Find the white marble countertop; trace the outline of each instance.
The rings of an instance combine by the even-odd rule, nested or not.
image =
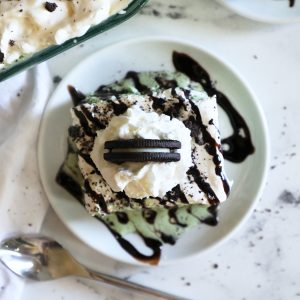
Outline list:
[[[300,220],[299,216],[300,204],[300,190],[298,176],[300,137],[300,124],[298,117],[300,106],[300,96],[298,89],[300,74],[300,24],[279,26],[262,24],[247,20],[232,13],[211,0],[152,0],[148,6],[138,15],[124,24],[69,51],[49,61],[49,65],[52,75],[64,76],[76,62],[97,49],[117,41],[140,36],[172,36],[199,44],[214,53],[237,69],[248,82],[257,95],[265,112],[270,130],[271,150],[271,164],[266,187],[260,202],[249,220],[229,241],[217,248],[191,261],[164,267],[143,268],[128,266],[111,260],[82,245],[79,251],[77,246],[80,242],[67,230],[50,208],[41,231],[58,238],[81,261],[99,270],[159,289],[197,300],[229,299],[233,300],[266,299],[278,300],[287,299],[300,299],[300,271],[298,259],[300,251]],[[21,300],[60,299],[111,299],[134,299],[123,293],[86,280],[70,278],[44,283],[27,282],[22,293]],[[14,287],[4,283],[0,288],[0,300],[2,291]]]

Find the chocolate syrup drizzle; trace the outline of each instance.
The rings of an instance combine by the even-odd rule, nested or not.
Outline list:
[[[249,129],[246,123],[242,117],[224,94],[215,88],[208,72],[193,59],[185,54],[173,51],[173,63],[177,71],[184,73],[193,81],[200,83],[203,88],[209,96],[216,95],[218,103],[224,110],[227,114],[234,131],[232,135],[222,140],[222,144],[227,144],[229,149],[223,150],[224,158],[236,163],[240,163],[246,159],[248,155],[252,154],[254,150]],[[185,125],[191,129],[192,135],[199,144],[205,144],[207,152],[211,155],[216,166],[215,173],[221,177],[226,194],[228,194],[230,188],[222,172],[219,159],[217,153],[217,149],[222,151],[221,146],[216,143],[203,123],[199,109],[191,100],[190,104],[195,114],[195,119],[185,120]],[[104,222],[100,217],[96,217],[104,223],[114,236],[122,248],[136,259],[143,262],[155,265],[158,264],[161,254],[162,242],[144,236],[140,233],[145,243],[152,251],[152,255],[145,255],[140,252],[120,234],[111,228],[111,224]],[[219,202],[213,190],[201,175],[198,169],[194,165],[186,174],[192,177],[195,182],[203,192],[207,194],[211,205],[208,209],[211,216],[203,220],[193,213],[191,206],[187,208],[188,213],[199,221],[211,226],[216,226],[218,223],[217,212]],[[137,73],[132,71],[127,73],[126,78],[132,80],[136,88],[142,93],[150,95],[153,101],[153,109],[174,117],[178,117],[180,109],[186,109],[179,97],[179,103],[174,107],[167,109],[165,108],[163,99],[153,97],[149,88],[141,83]],[[78,118],[85,134],[93,138],[95,134],[90,128],[84,116],[98,129],[102,129],[106,126],[97,120],[86,110],[78,111],[74,108],[74,112]],[[81,188],[72,178],[63,173],[61,169],[57,177],[57,182],[67,189],[78,199],[79,195],[83,195]],[[185,195],[178,184],[159,201],[170,201],[171,204],[173,199],[180,199],[181,203],[189,204]],[[145,207],[143,200],[132,199],[142,205],[142,209],[143,217],[148,224],[154,225],[157,215],[157,211]],[[87,181],[85,181],[84,186],[85,192],[95,198],[103,211],[107,213],[107,206],[102,195],[97,194],[92,190]],[[168,207],[168,214],[170,223],[184,228],[188,225],[179,221],[177,214],[178,207]],[[84,94],[69,86],[68,88],[75,107],[86,98]],[[155,78],[162,88],[172,88],[172,92],[176,94],[175,89],[177,85],[176,81],[172,80],[166,80],[162,78]],[[123,114],[127,109],[126,103],[119,102],[112,102],[112,108],[115,115]],[[114,95],[118,97],[121,92],[117,92],[102,85],[97,91],[97,95]],[[164,243],[175,244],[176,241],[174,237],[160,231],[160,238]],[[130,221],[126,212],[117,212],[116,216],[119,223],[126,224]],[[73,126],[70,126],[69,133],[74,139],[76,135],[80,136],[80,129]],[[94,163],[83,153],[79,153],[86,161],[94,167]],[[125,194],[120,192],[116,197],[126,200],[130,200]],[[291,0],[292,5],[295,2]]]
[[[159,241],[155,239],[149,238],[146,237],[141,234],[140,235],[144,242],[147,247],[152,250],[152,254],[150,255],[145,255],[143,254],[139,251],[128,241],[122,237],[122,235],[117,232],[110,227],[109,224],[105,223],[101,218],[97,217],[100,221],[104,223],[109,230],[113,235],[122,248],[133,257],[139,261],[147,263],[151,265],[157,265],[159,262],[161,255],[161,251],[162,243]]]
[[[80,104],[80,102],[86,98],[86,95],[79,91],[77,89],[70,85],[67,86],[69,87],[67,87],[72,100],[73,104],[74,107]]]
[[[177,207],[173,207],[168,210],[169,218],[170,218],[170,222],[173,224],[175,224],[181,227],[187,227],[187,224],[182,223],[180,222],[176,213],[178,209]]]
[[[87,121],[85,117],[85,113],[84,115],[83,112],[80,111],[75,108],[73,108],[73,111],[76,116],[79,120],[81,127],[84,130],[85,134],[91,137],[95,137],[95,132],[91,130]]]
[[[155,211],[149,208],[145,208],[147,209],[144,209],[142,213],[144,218],[145,218],[146,221],[150,224],[154,224],[157,214]]]
[[[173,63],[177,71],[184,73],[193,81],[200,83],[205,91],[210,96],[216,96],[218,105],[220,105],[227,115],[234,131],[232,135],[222,140],[222,144],[228,146],[228,149],[222,151],[225,159],[236,163],[242,163],[249,155],[254,153],[255,149],[252,143],[250,131],[245,121],[238,111],[233,106],[227,96],[215,88],[208,72],[197,62],[188,55],[174,51],[173,54]]]
[[[88,181],[86,179],[84,182],[84,187],[85,191],[91,198],[95,199],[101,208],[101,210],[105,212],[106,213],[108,213],[107,205],[102,195],[101,194],[97,194],[95,191],[94,192],[90,186]]]

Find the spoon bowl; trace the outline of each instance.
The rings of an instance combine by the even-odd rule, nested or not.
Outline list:
[[[44,236],[30,235],[13,237],[3,241],[0,245],[0,260],[6,267],[19,276],[29,279],[40,281],[44,281],[61,278],[67,276],[78,276],[92,279],[124,289],[133,292],[154,297],[157,299],[172,300],[184,300],[184,298],[176,296],[120,279],[116,277],[91,270],[85,267],[75,260],[67,250],[62,247],[59,243],[50,238]]]
[[[40,281],[44,281],[54,279],[71,275],[86,276],[88,275],[86,270],[77,262],[74,259],[59,243],[49,238],[42,236],[22,236],[6,240],[0,245],[0,259],[6,266],[16,274],[20,276]]]

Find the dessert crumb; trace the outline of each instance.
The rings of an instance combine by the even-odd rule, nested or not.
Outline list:
[[[171,12],[167,14],[168,17],[172,19],[179,19],[183,18],[183,14],[179,12]]]
[[[59,76],[57,75],[53,77],[53,83],[57,84],[58,83],[63,79]]]
[[[287,204],[292,204],[296,205],[300,203],[300,199],[297,199],[295,195],[290,191],[289,190],[286,190],[282,191],[278,198],[281,202],[283,202]]]
[[[156,16],[157,17],[161,15],[161,14],[158,10],[154,9],[152,11],[153,16]]]
[[[57,4],[53,2],[45,2],[45,6],[46,10],[49,10],[47,11],[52,12],[56,10],[57,6]]]
[[[216,269],[220,266],[216,263],[214,265],[213,263],[213,268]]]

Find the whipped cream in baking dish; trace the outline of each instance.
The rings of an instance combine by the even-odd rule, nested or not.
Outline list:
[[[11,1],[0,1],[0,69],[14,62],[23,56],[29,55],[47,47],[53,45],[59,45],[69,39],[84,35],[91,26],[98,24],[112,15],[126,8],[132,0],[53,0],[49,1],[35,0],[13,0]]]

